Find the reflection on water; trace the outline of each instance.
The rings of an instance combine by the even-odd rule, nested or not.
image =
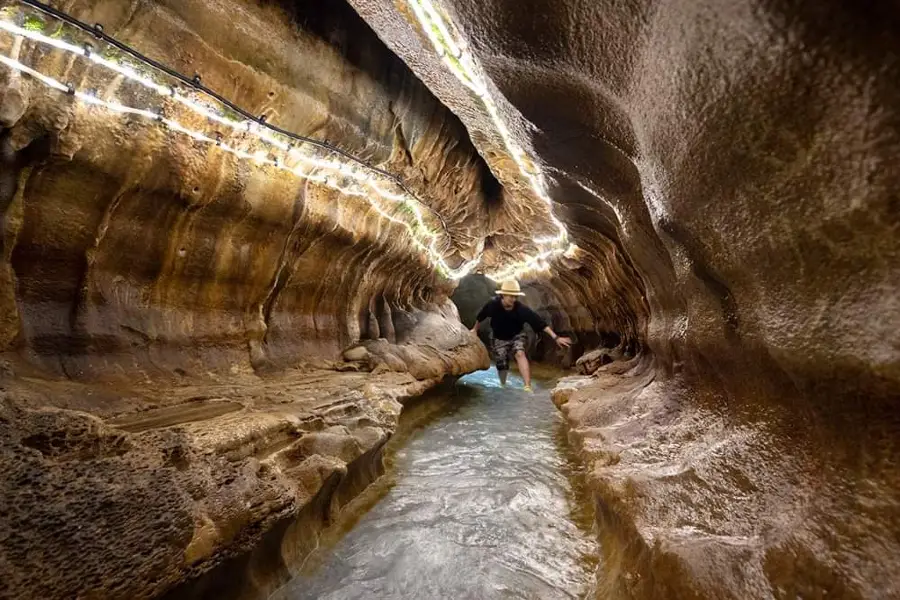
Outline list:
[[[546,599],[583,597],[588,591],[596,560],[588,503],[578,497],[580,484],[576,463],[566,454],[561,420],[549,399],[549,382],[537,382],[534,395],[525,394],[514,376],[510,388],[499,388],[494,371],[471,374],[443,392],[443,397],[431,397],[404,412],[404,427],[391,443],[388,454],[389,474],[348,512],[357,515],[333,530],[330,537],[296,577],[273,595],[274,600],[321,599],[533,598]]]

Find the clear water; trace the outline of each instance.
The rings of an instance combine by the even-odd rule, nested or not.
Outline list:
[[[331,599],[527,598],[532,599],[580,598],[587,594],[596,564],[596,542],[590,528],[589,505],[581,495],[578,466],[566,452],[562,422],[548,395],[552,381],[537,381],[533,396],[521,391],[521,380],[511,375],[509,388],[499,388],[494,370],[468,375],[451,388],[427,399],[404,413],[404,426],[387,451],[389,474],[349,511],[351,519],[334,529],[300,574],[271,596],[276,600]]]

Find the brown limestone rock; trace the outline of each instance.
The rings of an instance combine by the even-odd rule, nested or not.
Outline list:
[[[896,6],[838,2],[532,0],[441,0],[481,64],[510,135],[542,168],[559,215],[579,249],[574,259],[554,259],[550,273],[527,281],[528,302],[578,339],[574,354],[542,356],[565,364],[615,334],[630,359],[599,368],[585,385],[555,396],[590,469],[607,560],[599,574],[600,591],[614,597],[890,597],[900,595],[900,455],[896,414],[900,388],[900,244],[896,190],[900,188],[900,31]],[[73,104],[30,80],[0,80],[8,130],[2,131],[0,193],[3,233],[0,274],[0,348],[14,348],[15,387],[5,385],[2,506],[12,506],[0,576],[27,597],[67,596],[74,589],[126,597],[150,596],[248,549],[283,518],[301,516],[289,530],[305,535],[358,487],[341,456],[309,455],[297,437],[340,424],[349,431],[329,448],[359,448],[366,476],[376,474],[378,434],[360,426],[363,414],[388,432],[404,397],[420,392],[442,375],[487,365],[484,349],[459,329],[446,301],[453,285],[437,277],[401,227],[386,223],[366,204],[235,160],[141,121]],[[530,192],[482,102],[447,71],[401,1],[350,0],[362,19],[340,1],[312,9],[295,2],[73,0],[66,9],[181,70],[203,69],[204,82],[287,129],[330,140],[398,174],[443,220],[450,261],[485,250],[484,266],[491,269],[535,250],[533,237],[550,232],[543,201]],[[27,44],[14,50],[5,36],[2,50],[54,75],[127,100],[143,92]],[[208,418],[125,435],[95,420],[147,411],[145,424],[197,408],[200,394],[246,407]],[[368,349],[377,375],[315,371],[358,344]],[[140,394],[48,380],[47,373],[76,380],[148,381]],[[306,382],[287,392],[277,373],[302,365]],[[226,378],[244,379],[243,392],[210,390]],[[90,518],[81,534],[70,505]]]
[[[403,226],[383,219],[366,198],[348,196],[287,173],[244,161],[149,121],[87,106],[24,75],[0,80],[5,122],[0,207],[5,228],[0,256],[0,347],[12,346],[37,366],[72,378],[93,378],[138,370],[154,378],[179,369],[185,372],[271,370],[294,366],[307,357],[338,360],[341,350],[363,339],[390,338],[408,311],[440,312],[453,284],[437,275]],[[190,74],[202,64],[203,83],[279,127],[333,143],[400,177],[423,203],[421,209],[440,233],[446,259],[455,265],[479,243],[488,211],[482,183],[490,177],[457,118],[438,102],[347,6],[337,1],[325,9],[229,0],[212,5],[194,0],[143,5],[132,2],[70,2],[65,9],[86,22],[102,22],[106,31],[158,61]],[[49,76],[71,80],[81,89],[97,89],[125,104],[153,101],[150,92],[76,58],[70,73],[59,51],[47,52],[28,40],[18,46],[4,33],[0,49]],[[175,104],[166,107],[168,116],[213,135],[216,128]]]
[[[578,358],[575,364],[576,370],[583,375],[589,375],[594,373],[601,367],[620,359],[624,356],[621,348],[600,348],[587,353]]]
[[[378,376],[315,371],[286,373],[269,380],[242,375],[218,382],[194,382],[216,399],[197,400],[193,385],[162,389],[158,385],[110,390],[109,386],[40,381],[22,382],[0,396],[0,460],[4,466],[0,480],[0,500],[7,516],[0,521],[2,598],[97,596],[113,598],[152,598],[171,590],[195,590],[209,578],[197,577],[215,571],[214,581],[243,563],[242,570],[232,573],[234,588],[218,593],[216,597],[265,596],[289,576],[288,567],[303,558],[298,549],[315,547],[315,536],[345,504],[382,473],[381,449],[397,426],[402,401],[438,382],[419,382],[408,375],[390,374]],[[292,550],[281,558],[258,563],[248,559],[273,535]],[[104,393],[108,395],[104,419],[75,408],[97,403]],[[285,539],[285,528],[297,518],[306,523],[296,539]]]
[[[900,224],[896,190],[900,187],[900,13],[895,6],[806,1],[784,4],[762,2],[547,0],[512,3],[497,0],[440,0],[489,80],[488,88],[511,135],[542,166],[557,212],[580,249],[575,263],[555,260],[548,275],[529,278],[532,305],[543,306],[558,328],[589,335],[619,334],[627,354],[640,360],[601,367],[589,386],[556,397],[573,428],[585,431],[586,460],[598,461],[593,484],[609,554],[601,579],[610,597],[892,597],[900,594],[900,483],[897,410],[900,399]],[[446,106],[459,115],[512,201],[498,207],[490,237],[501,257],[514,238],[524,245],[541,203],[511,182],[522,179],[482,101],[449,72],[402,1],[351,0],[352,4]],[[602,345],[591,339],[581,350]]]
[[[0,66],[0,364],[0,507],[0,596],[15,598],[149,598],[171,593],[197,597],[224,571],[237,577],[212,597],[266,596],[316,543],[317,531],[382,471],[381,449],[396,427],[402,403],[442,380],[487,365],[485,350],[461,329],[448,297],[454,284],[436,273],[403,226],[384,219],[367,198],[345,196],[309,180],[239,159],[147,120],[91,107]],[[181,72],[201,71],[204,84],[284,129],[330,142],[399,177],[419,198],[431,225],[440,230],[442,252],[451,265],[477,252],[489,216],[484,185],[492,179],[457,118],[441,105],[347,5],[337,2],[312,9],[298,3],[75,1],[61,8]],[[126,104],[146,102],[153,94],[99,66],[2,34],[0,51],[46,74]],[[380,339],[394,346],[395,368],[381,374],[336,372],[343,349]],[[213,134],[218,128],[170,101],[166,116]]]

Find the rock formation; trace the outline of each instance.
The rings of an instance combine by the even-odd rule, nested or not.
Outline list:
[[[487,353],[459,323],[449,281],[438,276],[400,225],[382,218],[363,198],[344,196],[322,185],[259,167],[141,118],[93,107],[3,67],[0,71],[2,259],[0,263],[0,349],[5,351],[0,383],[0,472],[1,597],[155,597],[222,564],[241,564],[242,587],[228,590],[232,595],[265,595],[316,542],[316,528],[381,472],[381,447],[394,430],[401,402],[452,376],[488,366]],[[399,176],[441,220],[458,261],[483,238],[491,177],[455,115],[443,107],[345,4],[327,10],[234,1],[213,5],[203,2],[66,2],[61,8],[181,72],[200,72],[204,84],[285,129],[332,143]],[[50,76],[123,103],[142,101],[149,93],[84,60],[2,33],[2,53]],[[364,363],[343,360],[343,350],[366,343],[374,360]],[[28,24],[52,34],[60,22],[30,11]],[[263,561],[247,551],[276,547]],[[23,8],[3,2],[4,18]],[[193,123],[175,105],[169,115]]]
[[[572,427],[571,438],[590,467],[604,558],[598,573],[599,597],[891,597],[900,595],[900,455],[896,447],[900,393],[900,167],[900,12],[888,5],[801,1],[783,4],[738,1],[442,0],[440,7],[483,69],[509,135],[544,173],[557,213],[576,248],[550,260],[550,269],[525,277],[529,303],[579,340],[571,355],[535,348],[544,359],[570,366],[585,352],[583,375],[564,380],[553,397]],[[212,589],[202,575],[225,563],[255,574],[234,594],[262,594],[312,542],[316,528],[378,473],[380,449],[394,427],[400,402],[452,375],[487,366],[487,353],[463,328],[449,299],[455,284],[439,275],[403,225],[386,219],[365,200],[237,158],[136,117],[111,114],[0,66],[0,347],[4,352],[0,381],[0,506],[9,507],[0,525],[0,578],[9,597],[141,597]],[[420,200],[453,268],[478,256],[487,272],[536,251],[535,238],[551,232],[549,217],[484,103],[448,71],[406,0],[353,0],[327,3],[233,0],[66,0],[55,5],[188,75],[284,129],[332,143],[397,176]],[[145,92],[93,65],[0,32],[0,53],[104,97],[138,101]]]
[[[556,261],[550,276],[530,282],[572,331],[616,332],[640,357],[602,369],[594,378],[567,382],[556,395],[586,460],[590,461],[606,561],[598,574],[600,597],[892,597],[899,594],[900,468],[896,446],[900,392],[900,217],[896,190],[900,181],[900,38],[895,7],[802,1],[778,6],[756,2],[641,2],[445,0],[441,5],[492,82],[492,92],[524,147],[531,147],[553,180],[552,196],[580,252],[580,265]],[[358,11],[466,127],[502,183],[518,176],[500,157],[503,143],[478,99],[452,77],[405,12],[386,0],[350,0]]]

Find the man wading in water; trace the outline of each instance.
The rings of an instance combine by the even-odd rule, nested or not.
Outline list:
[[[509,280],[503,282],[497,293],[499,297],[488,302],[477,315],[476,322],[471,331],[477,334],[480,322],[487,318],[491,318],[491,327],[493,334],[493,348],[496,366],[501,384],[505,387],[509,366],[509,354],[513,354],[525,384],[525,391],[532,392],[529,362],[524,350],[526,337],[523,327],[526,322],[538,333],[544,331],[562,348],[568,347],[572,344],[569,338],[558,336],[539,315],[515,298],[524,296],[517,281]]]

